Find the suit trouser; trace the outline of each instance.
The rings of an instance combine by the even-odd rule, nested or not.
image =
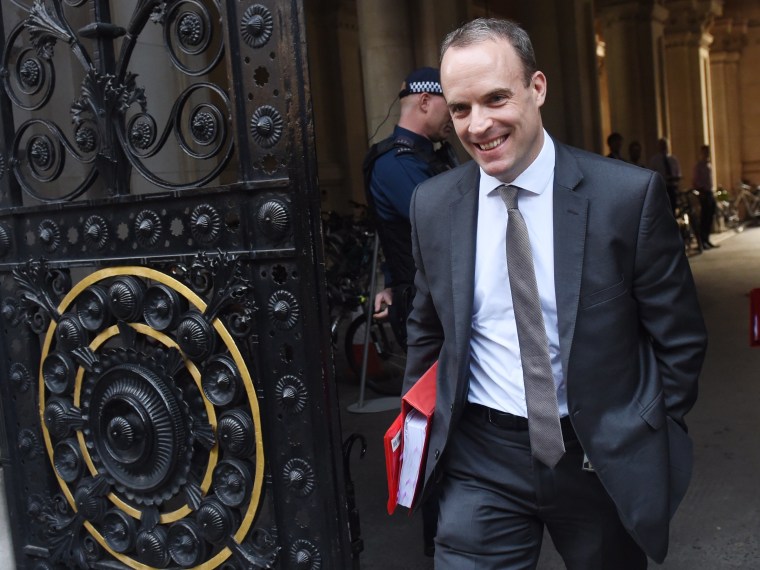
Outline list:
[[[566,453],[553,470],[531,458],[528,431],[507,429],[494,425],[466,410],[447,446],[443,475],[440,485],[440,513],[435,555],[435,570],[502,570],[533,569],[537,564],[545,526],[567,567],[574,570],[638,570],[647,568],[647,557],[622,526],[615,507],[595,473],[582,470],[584,453],[571,429],[565,436]]]
[[[700,239],[702,243],[709,242],[709,237],[712,230],[713,219],[717,208],[716,200],[711,190],[700,190],[700,205],[701,209],[700,222]]]

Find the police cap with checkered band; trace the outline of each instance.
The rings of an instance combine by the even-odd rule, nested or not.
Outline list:
[[[422,67],[411,72],[406,78],[399,93],[399,99],[411,94],[426,93],[441,95],[443,94],[440,82],[440,73],[438,69],[430,67]]]

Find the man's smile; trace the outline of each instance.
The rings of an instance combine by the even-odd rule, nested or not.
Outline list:
[[[486,143],[476,144],[478,148],[484,151],[488,151],[494,149],[505,141],[507,137],[503,136]]]

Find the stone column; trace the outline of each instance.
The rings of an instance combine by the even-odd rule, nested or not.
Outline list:
[[[357,7],[367,130],[370,135],[386,120],[371,142],[377,142],[390,134],[398,118],[398,105],[393,109],[390,116],[385,120],[388,110],[398,93],[405,76],[414,66],[414,53],[409,14],[410,7],[408,0],[357,0]]]
[[[310,88],[314,122],[315,137],[318,143],[331,140],[330,144],[317,144],[316,149],[318,164],[319,189],[321,194],[322,207],[327,210],[347,210],[348,198],[344,190],[345,177],[343,159],[346,150],[345,137],[340,127],[343,123],[343,113],[344,105],[335,103],[344,101],[339,67],[336,63],[339,45],[335,30],[337,23],[337,9],[333,6],[326,6],[319,10],[314,4],[306,3],[305,10],[309,64],[311,69]]]
[[[415,24],[415,56],[418,66],[426,66],[439,67],[439,57],[440,45],[444,37],[463,22],[467,20],[465,5],[459,0],[419,0],[416,11],[413,15],[412,20]]]
[[[645,164],[650,155],[656,151],[656,142],[663,132],[667,132],[665,104],[665,89],[662,65],[662,42],[664,26],[668,11],[662,5],[662,0],[602,0],[597,3],[596,13],[605,45],[604,68],[607,76],[610,131],[617,131],[624,136],[624,153],[627,157],[627,147],[630,142],[636,140],[642,144],[642,159]],[[605,139],[610,132],[604,132]]]
[[[746,42],[747,22],[726,18],[717,21],[713,27],[714,43],[710,53],[710,62],[714,125],[713,147],[712,152],[716,186],[722,186],[732,193],[742,178],[742,159],[741,142],[742,122],[739,67],[742,47]]]
[[[546,74],[548,87],[547,101],[542,110],[543,121],[549,133],[561,141],[587,150],[600,151],[599,145],[601,126],[601,118],[597,77],[596,46],[593,21],[592,0],[535,0],[515,4],[513,17],[524,25],[531,37],[535,50],[538,67]]]
[[[597,33],[596,38],[597,81],[599,86],[600,108],[600,129],[598,145],[599,149],[605,149],[605,134],[613,131],[611,124],[610,104],[608,74],[607,73],[606,44]]]
[[[743,15],[748,18],[747,41],[742,51],[739,67],[741,98],[742,128],[740,134],[742,142],[742,167],[743,177],[753,184],[760,184],[760,96],[760,75],[758,71],[760,67],[760,3],[747,1],[743,5]]]
[[[682,188],[691,186],[692,170],[698,156],[698,149],[703,143],[712,145],[713,133],[712,118],[713,114],[710,78],[709,51],[713,38],[709,31],[714,17],[722,14],[722,2],[718,0],[672,0],[667,4],[670,14],[665,30],[665,60],[666,82],[672,152],[680,161],[684,177]]]

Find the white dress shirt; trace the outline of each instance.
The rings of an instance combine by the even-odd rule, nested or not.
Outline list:
[[[506,262],[506,241],[507,209],[496,188],[504,183],[480,170],[480,177],[472,323],[469,401],[527,418],[527,410],[518,339]],[[511,183],[521,189],[518,194],[518,207],[527,225],[545,327],[547,333],[552,370],[557,392],[560,416],[568,415],[566,389],[561,367],[554,274],[553,190],[555,161],[555,147],[549,135],[544,130],[544,144],[535,161]]]

